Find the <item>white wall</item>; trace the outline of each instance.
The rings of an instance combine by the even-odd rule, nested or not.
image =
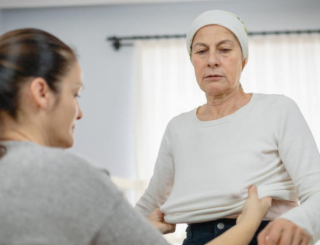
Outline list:
[[[0,8],[0,33],[2,33],[2,11]]]
[[[248,1],[235,0],[231,1],[220,1],[189,3],[136,5],[122,5],[91,7],[12,10],[3,10],[0,14],[0,29],[2,33],[13,29],[25,27],[33,27],[40,28],[53,33],[69,44],[76,48],[80,57],[80,62],[84,71],[85,87],[80,102],[85,116],[78,124],[75,136],[76,142],[73,150],[92,160],[96,164],[108,168],[112,174],[125,177],[134,177],[134,156],[133,127],[131,70],[132,54],[132,48],[126,47],[119,51],[114,51],[109,43],[105,41],[107,36],[117,35],[121,36],[132,35],[171,34],[184,34],[192,20],[203,11],[210,9],[223,9],[237,13],[244,21],[250,31],[275,30],[320,29],[320,0],[271,0],[267,1],[255,0]]]

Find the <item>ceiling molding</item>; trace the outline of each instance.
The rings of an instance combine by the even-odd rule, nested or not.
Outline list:
[[[159,3],[188,2],[192,2],[211,1],[209,0],[0,0],[0,9],[4,9],[27,8],[35,8],[52,7],[56,7],[79,6],[87,6],[104,5],[108,5],[131,4],[154,3]],[[227,0],[215,0],[218,1],[229,1]]]

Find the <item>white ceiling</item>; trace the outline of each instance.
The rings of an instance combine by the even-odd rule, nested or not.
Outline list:
[[[46,7],[50,7],[73,6],[86,6],[93,5],[124,4],[148,3],[175,2],[199,2],[203,0],[0,0],[0,9],[19,8],[25,8]],[[204,0],[206,1],[214,1],[212,0]],[[223,1],[229,1],[225,0]]]

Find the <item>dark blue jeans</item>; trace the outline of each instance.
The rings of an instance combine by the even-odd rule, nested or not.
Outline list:
[[[234,219],[220,219],[218,220],[202,223],[189,224],[186,230],[187,234],[187,236],[182,245],[203,245],[208,242],[217,237],[223,233],[236,224],[236,220]],[[265,226],[270,222],[268,221],[262,221],[262,222],[249,245],[257,245],[257,236],[261,230],[263,230]]]

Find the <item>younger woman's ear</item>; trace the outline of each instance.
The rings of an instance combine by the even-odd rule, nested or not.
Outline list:
[[[247,63],[247,58],[245,58],[242,63],[242,70],[243,70]]]
[[[30,89],[31,94],[35,102],[40,108],[45,109],[50,105],[50,103],[52,92],[50,88],[46,82],[43,78],[37,77],[32,80],[29,87]]]

